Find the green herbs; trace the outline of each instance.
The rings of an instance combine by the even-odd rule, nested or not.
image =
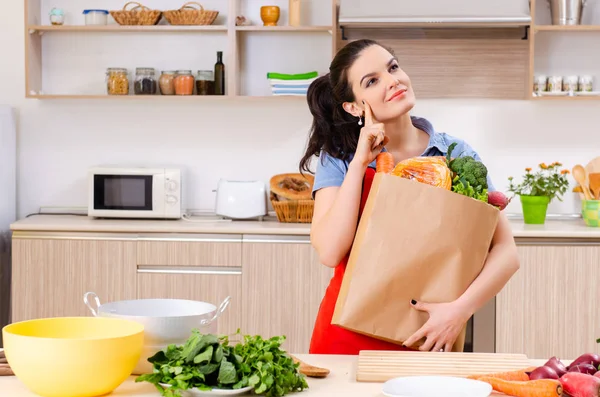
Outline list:
[[[447,165],[453,173],[452,191],[487,203],[488,199],[487,169],[483,163],[470,156],[466,156],[455,158],[450,157],[457,143],[452,143],[449,147],[446,159]]]
[[[265,340],[258,336],[244,336],[243,341],[231,347],[228,337],[219,337],[210,334],[202,335],[195,329],[184,345],[179,346],[171,345],[148,359],[153,365],[154,373],[139,376],[135,382],[148,382],[154,384],[164,397],[181,397],[180,391],[195,388],[202,390],[221,389],[239,389],[252,385],[255,393],[269,397],[279,397],[295,391],[301,391],[308,388],[305,378],[297,370],[298,366],[288,354],[280,348],[286,337],[280,336]],[[160,384],[169,385],[169,387],[164,387]]]

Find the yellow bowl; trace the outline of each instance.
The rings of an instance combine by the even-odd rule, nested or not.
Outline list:
[[[78,317],[39,319],[10,324],[3,328],[3,338],[6,357],[16,377],[31,391],[43,397],[95,397],[110,393],[129,377],[139,359],[143,345],[143,325],[132,321],[112,318]]]

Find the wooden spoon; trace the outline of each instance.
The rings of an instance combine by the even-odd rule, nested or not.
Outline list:
[[[330,370],[323,368],[318,367],[307,364],[294,356],[290,355],[295,362],[300,364],[299,368],[299,372],[309,377],[320,378],[325,378],[330,372]]]
[[[589,181],[590,189],[593,194],[595,200],[600,200],[600,172],[596,173],[590,173],[589,176]]]
[[[574,166],[572,172],[574,179],[579,183],[583,190],[584,196],[586,200],[593,200],[593,198],[587,183],[587,172],[583,166],[578,164],[578,165]]]

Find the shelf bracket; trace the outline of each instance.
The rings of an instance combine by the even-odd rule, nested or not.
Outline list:
[[[345,28],[342,26],[340,26],[341,32],[341,39],[345,41],[349,39],[345,36]]]
[[[33,34],[37,32],[37,30],[35,29],[29,29],[28,32],[29,34]]]
[[[531,26],[524,26],[524,37],[523,35],[522,40],[526,40],[528,39],[528,35],[530,27]]]

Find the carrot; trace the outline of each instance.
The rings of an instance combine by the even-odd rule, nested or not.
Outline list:
[[[511,381],[490,377],[483,377],[477,380],[490,384],[495,391],[516,397],[557,397],[563,395],[563,389],[559,380],[551,379],[543,379],[524,381]]]
[[[389,152],[380,152],[376,158],[376,172],[378,173],[382,172],[385,173],[389,173],[393,170],[394,166],[394,160],[393,155]]]
[[[471,375],[466,378],[476,380],[485,377],[489,377],[506,380],[513,381],[526,381],[530,380],[529,377],[528,372],[531,372],[537,368],[535,367],[529,367],[524,369],[512,371],[503,372],[487,374],[483,374]]]

